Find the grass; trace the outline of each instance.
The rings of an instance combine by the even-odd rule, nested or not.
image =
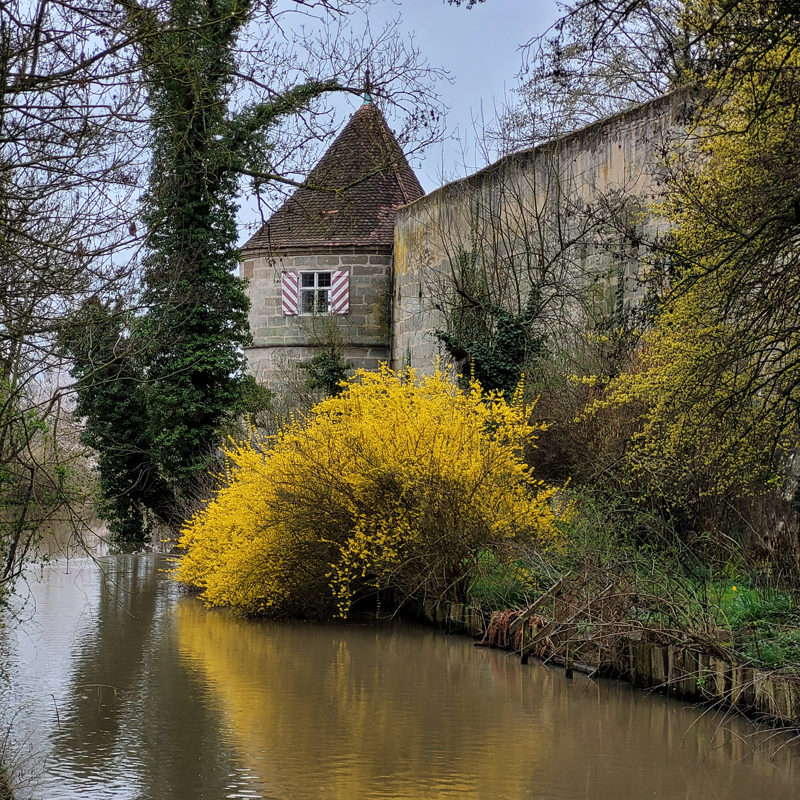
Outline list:
[[[10,784],[8,773],[6,767],[0,762],[0,800],[14,800],[14,796]]]
[[[748,584],[748,576],[743,576],[737,581],[733,580],[715,585],[719,621],[722,627],[730,630],[734,651],[742,658],[767,668],[791,670],[800,669],[800,610],[795,600],[789,593],[775,589],[766,589]]]
[[[702,558],[660,520],[633,509],[586,497],[580,498],[580,513],[565,528],[562,546],[507,566],[495,563],[488,554],[481,557],[479,574],[468,589],[471,601],[490,611],[528,606],[539,594],[538,588],[546,589],[565,573],[588,575],[586,592],[598,593],[612,582],[626,621],[677,642],[684,633],[698,641],[712,642],[729,651],[733,658],[769,669],[800,672],[800,606],[790,589],[768,584],[758,564],[752,564],[752,574],[745,569],[746,561],[733,552],[725,562]]]
[[[467,591],[470,602],[488,611],[496,611],[525,606],[530,603],[535,595],[535,586],[529,566],[520,560],[510,565],[500,564],[490,552],[486,551],[479,555],[479,572],[472,580]]]

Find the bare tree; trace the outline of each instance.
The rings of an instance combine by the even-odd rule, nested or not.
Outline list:
[[[137,7],[122,0],[72,4],[61,0],[15,1],[0,8],[0,332],[0,586],[11,583],[32,553],[45,521],[63,518],[85,529],[91,510],[84,480],[87,462],[71,417],[73,384],[62,347],[65,325],[88,300],[121,308],[120,330],[140,313],[143,232],[138,199],[147,182],[154,107],[147,107],[140,57],[154,31],[131,22]],[[252,4],[246,31],[233,54],[234,76],[224,101],[232,113],[254,103],[277,101],[293,84],[323,80],[340,93],[361,91],[364,65],[371,64],[377,93],[412,113],[425,108],[415,127],[430,130],[430,74],[416,52],[397,44],[396,32],[345,38],[347,15],[369,4],[355,0],[275,3],[271,0]],[[263,195],[270,184],[295,185],[307,142],[323,142],[334,121],[334,109],[321,98],[273,133],[237,154],[237,173]],[[147,12],[163,20],[169,15],[170,0],[147,3]],[[106,381],[115,371],[99,361],[89,372]],[[114,358],[126,359],[131,353],[122,340]],[[413,86],[419,87],[419,109],[412,108]],[[79,331],[89,348],[93,331]],[[408,94],[393,91],[407,79]],[[307,23],[307,34],[301,31],[296,21]]]
[[[93,293],[121,290],[129,276],[128,257],[118,255],[137,241],[132,207],[142,163],[142,139],[133,124],[141,109],[139,93],[124,52],[129,42],[119,29],[120,15],[110,2],[83,7],[52,0],[37,3],[9,2],[0,11],[0,314],[0,589],[18,577],[46,522],[72,522],[79,534],[89,514],[79,463],[80,451],[65,402],[68,383],[57,340],[62,320]]]

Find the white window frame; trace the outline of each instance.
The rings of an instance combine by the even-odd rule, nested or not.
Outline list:
[[[298,276],[298,315],[303,316],[331,315],[332,298],[331,295],[333,279],[333,270],[300,270]],[[313,293],[315,298],[314,305],[317,305],[317,296],[324,292],[325,299],[325,309],[305,310],[305,302],[306,296]],[[328,286],[319,286],[319,275],[328,275]],[[304,286],[304,278],[307,276],[313,276],[313,286]]]

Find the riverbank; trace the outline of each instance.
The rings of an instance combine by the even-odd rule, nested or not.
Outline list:
[[[524,665],[503,651],[475,647],[468,637],[443,635],[434,629],[397,620],[368,624],[320,624],[248,618],[226,609],[209,609],[168,580],[164,557],[122,555],[46,566],[41,582],[30,582],[37,615],[9,633],[10,656],[16,665],[7,688],[26,713],[15,716],[14,741],[24,743],[26,759],[17,798],[194,800],[198,797],[271,796],[316,800],[320,797],[356,797],[360,800],[533,800],[544,797],[590,797],[594,800],[638,800],[656,795],[663,800],[702,797],[708,800],[795,800],[800,771],[797,748],[786,735],[765,735],[745,719],[728,718],[636,690],[620,681],[565,680],[563,670]]]
[[[619,612],[623,600],[630,602],[612,582],[598,593],[585,575],[565,575],[527,607],[488,612],[467,604],[427,601],[410,604],[410,613],[446,631],[465,634],[477,639],[476,646],[495,647],[518,653],[523,664],[531,658],[563,666],[568,677],[576,670],[595,676],[624,679],[639,688],[660,692],[675,698],[725,707],[745,714],[762,723],[800,729],[800,676],[790,663],[771,669],[752,661],[738,658],[732,642],[722,642],[718,636],[725,631],[696,631],[649,627]]]

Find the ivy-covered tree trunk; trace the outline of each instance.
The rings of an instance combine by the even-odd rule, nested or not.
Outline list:
[[[207,469],[213,449],[214,432],[225,413],[237,404],[245,364],[241,347],[249,343],[245,283],[234,275],[238,262],[235,219],[236,174],[230,169],[233,159],[228,132],[226,98],[233,70],[232,48],[247,17],[249,3],[240,1],[174,0],[164,31],[145,48],[143,59],[154,132],[154,146],[149,189],[143,202],[149,252],[145,264],[143,300],[148,312],[138,331],[146,347],[147,413],[153,458],[177,494],[187,489],[198,475]]]
[[[250,342],[244,281],[235,276],[237,265],[235,202],[238,176],[266,149],[265,133],[282,115],[295,113],[324,92],[340,90],[338,84],[309,82],[233,115],[227,106],[235,72],[234,53],[238,37],[251,12],[252,0],[175,0],[157,12],[130,0],[121,0],[140,47],[140,64],[151,111],[153,150],[148,189],[142,200],[147,246],[139,306],[144,312],[130,311],[117,345],[109,341],[109,322],[87,307],[82,318],[94,335],[66,342],[78,381],[78,413],[86,417],[85,441],[98,450],[103,514],[119,538],[142,541],[148,534],[148,520],[156,519],[173,527],[181,518],[181,502],[213,461],[217,431],[226,417],[240,410],[254,381],[244,374],[245,361],[242,348]],[[116,352],[123,343],[129,359],[122,365]]]

